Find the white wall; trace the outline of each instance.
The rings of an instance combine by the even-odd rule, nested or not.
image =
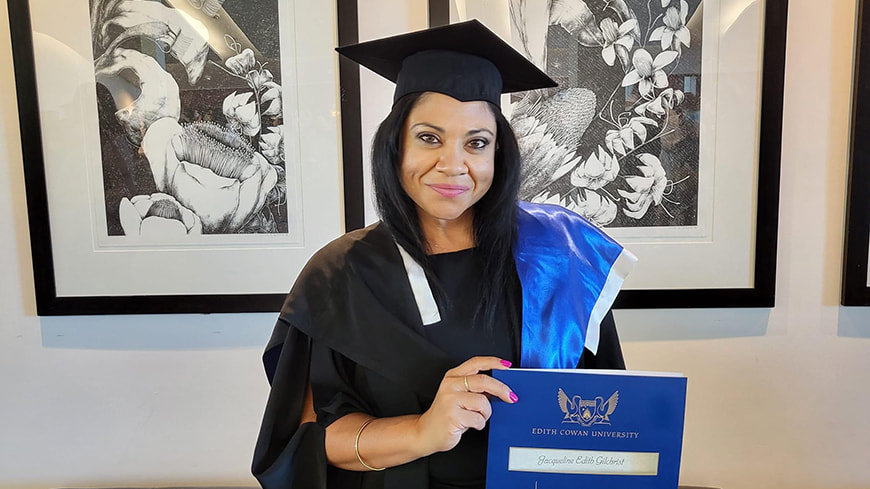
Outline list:
[[[771,310],[623,311],[617,316],[630,368],[683,371],[690,377],[682,475],[682,483],[731,488],[870,488],[870,382],[870,310],[838,308],[849,118],[854,0],[791,0],[789,28],[778,269],[777,306]],[[275,314],[58,318],[36,318],[5,1],[0,12],[0,243],[0,488],[45,488],[53,486],[170,483],[251,484],[248,465],[267,390],[258,359],[274,320]],[[407,20],[409,28],[422,27],[425,1],[380,0],[383,10],[368,10],[362,32],[378,32],[381,15]]]

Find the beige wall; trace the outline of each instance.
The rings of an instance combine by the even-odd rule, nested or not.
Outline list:
[[[838,308],[855,6],[853,0],[792,0],[789,24],[778,268],[777,307],[770,310],[622,311],[617,318],[630,368],[683,371],[690,378],[682,475],[682,483],[729,488],[870,488],[870,381],[870,310]],[[0,253],[0,488],[44,488],[55,486],[163,483],[252,483],[246,471],[267,390],[258,359],[275,315],[151,316],[83,318],[35,318],[22,168],[4,1],[0,15]],[[410,29],[424,26],[424,1],[379,0],[382,11],[371,9],[362,17],[364,35],[388,34],[377,22],[386,15],[406,20]],[[364,119],[377,121],[383,105],[364,108]]]

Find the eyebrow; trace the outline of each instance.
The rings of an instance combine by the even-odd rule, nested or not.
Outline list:
[[[433,129],[438,132],[444,132],[446,131],[442,128],[429,123],[422,122],[418,123],[415,123],[409,128],[414,129],[420,126],[424,126]]]
[[[442,133],[446,132],[443,128],[429,123],[423,122],[419,122],[421,123],[416,123],[411,126],[410,129],[414,129],[420,126],[428,127],[438,132]],[[495,135],[492,131],[486,128],[479,128],[467,131],[466,136],[474,135],[481,133],[487,133],[494,137]]]

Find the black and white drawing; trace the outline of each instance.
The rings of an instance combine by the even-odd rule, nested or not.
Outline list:
[[[870,81],[870,9],[866,0],[860,0],[858,11],[856,50],[853,73],[853,95],[852,104],[850,153],[846,223],[844,241],[841,299],[841,304],[845,306],[870,306],[870,141],[866,136],[870,131],[870,94],[862,88]]]
[[[651,227],[694,226],[698,224],[699,178],[699,133],[701,82],[701,0],[510,0],[511,43],[558,82],[560,87],[513,96],[511,120],[517,134],[524,161],[521,199],[559,204],[583,215],[600,227]]]
[[[278,0],[90,0],[90,16],[96,80],[107,234],[156,242],[177,242],[190,235],[214,234],[288,233],[288,220],[294,219],[292,208],[288,208],[284,139],[278,12]]]

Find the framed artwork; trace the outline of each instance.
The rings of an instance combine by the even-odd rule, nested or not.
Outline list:
[[[868,264],[870,260],[870,190],[870,142],[866,136],[870,130],[870,32],[870,12],[866,1],[859,1],[853,90],[851,148],[843,268],[843,277],[841,303],[846,306],[870,306],[870,274]]]
[[[353,225],[343,213],[343,208],[359,208],[358,195],[345,195],[341,176],[334,38],[337,27],[335,6],[330,2],[270,0],[70,0],[9,1],[9,6],[38,313],[44,315],[143,313],[277,312],[300,269],[315,251]]]
[[[787,1],[774,0],[565,0],[554,3],[520,0],[428,0],[431,26],[477,18],[560,83],[557,88],[503,96],[502,107],[515,129],[523,158],[522,200],[559,204],[580,214],[608,232],[640,258],[614,307],[626,308],[737,307],[773,307],[774,297]]]

